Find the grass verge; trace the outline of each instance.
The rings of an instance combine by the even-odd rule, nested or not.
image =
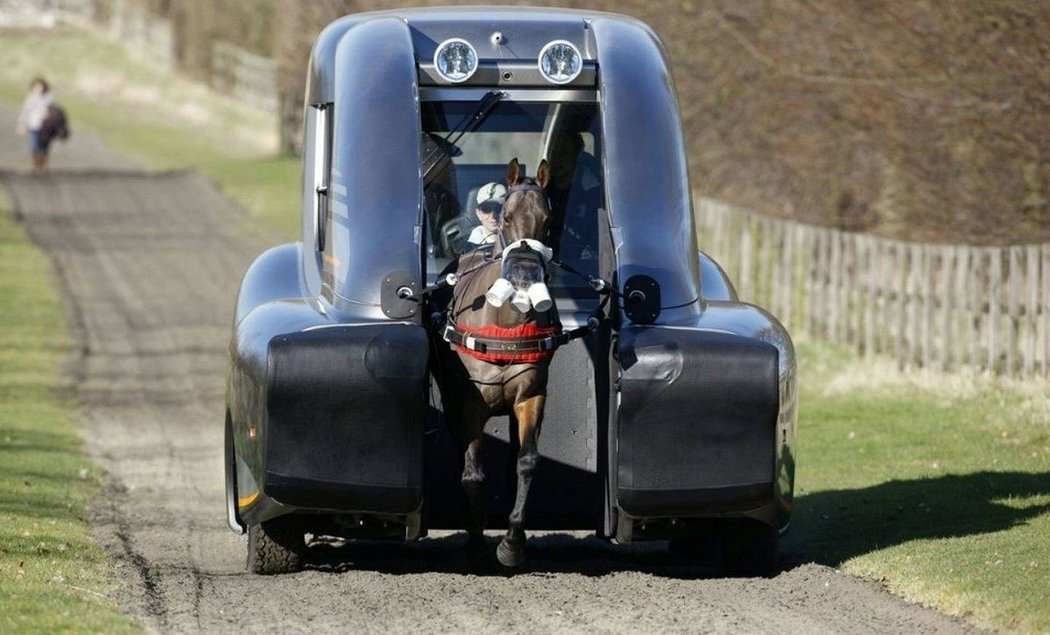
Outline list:
[[[61,303],[44,256],[31,246],[22,231],[10,222],[8,209],[0,192],[0,607],[0,633],[70,632],[136,632],[140,629],[106,597],[111,571],[102,549],[93,541],[83,510],[98,490],[100,473],[83,453],[68,408],[59,397],[62,365],[71,350]]]
[[[797,513],[791,548],[809,559],[882,581],[888,588],[904,597],[962,617],[980,626],[1031,632],[1050,631],[1050,383],[1043,381],[1015,381],[968,374],[900,373],[889,360],[865,361],[833,346],[804,344],[800,348],[801,403]]]

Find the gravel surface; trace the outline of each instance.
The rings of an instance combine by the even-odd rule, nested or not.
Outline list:
[[[247,229],[247,219],[204,180],[190,173],[135,173],[91,136],[77,133],[70,145],[58,148],[53,174],[39,179],[12,171],[24,163],[22,139],[14,137],[11,109],[0,109],[0,177],[30,235],[51,257],[68,302],[80,351],[71,367],[81,405],[79,412],[89,451],[109,473],[93,514],[98,536],[120,570],[118,602],[155,632],[289,632],[458,631],[747,632],[952,633],[972,630],[961,622],[897,599],[876,585],[815,564],[797,564],[773,579],[718,579],[705,570],[680,567],[652,545],[620,549],[581,535],[535,535],[530,542],[530,563],[518,576],[471,569],[461,551],[462,534],[442,534],[413,545],[318,543],[310,551],[306,572],[262,578],[245,573],[245,541],[225,528],[222,483],[222,414],[225,350],[238,280],[252,259],[270,241]]]

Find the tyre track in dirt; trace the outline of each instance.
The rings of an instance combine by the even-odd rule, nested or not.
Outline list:
[[[489,632],[560,631],[952,633],[972,630],[961,622],[894,598],[878,586],[818,565],[800,564],[772,579],[716,579],[703,570],[679,567],[661,552],[642,546],[622,550],[580,536],[542,535],[530,540],[530,565],[519,575],[471,570],[461,552],[461,535],[442,535],[410,545],[321,543],[313,546],[304,573],[265,578],[244,573],[245,540],[226,530],[222,486],[222,415],[225,350],[239,276],[268,241],[250,229],[247,218],[203,179],[191,173],[145,173],[109,170],[85,172],[62,171],[40,179],[5,171],[0,176],[29,235],[51,258],[71,312],[79,353],[71,367],[87,449],[109,473],[92,515],[96,534],[120,570],[118,602],[156,632],[343,632],[460,631]]]

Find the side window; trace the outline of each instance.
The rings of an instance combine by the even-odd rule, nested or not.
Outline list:
[[[313,228],[316,250],[324,252],[326,245],[330,206],[331,144],[331,104],[323,104],[312,107],[314,119],[312,146],[313,178],[312,188]]]

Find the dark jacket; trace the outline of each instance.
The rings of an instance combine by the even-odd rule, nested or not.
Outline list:
[[[60,106],[53,104],[48,107],[48,111],[40,129],[40,139],[45,148],[56,138],[65,140],[70,137],[71,131],[66,114]]]

